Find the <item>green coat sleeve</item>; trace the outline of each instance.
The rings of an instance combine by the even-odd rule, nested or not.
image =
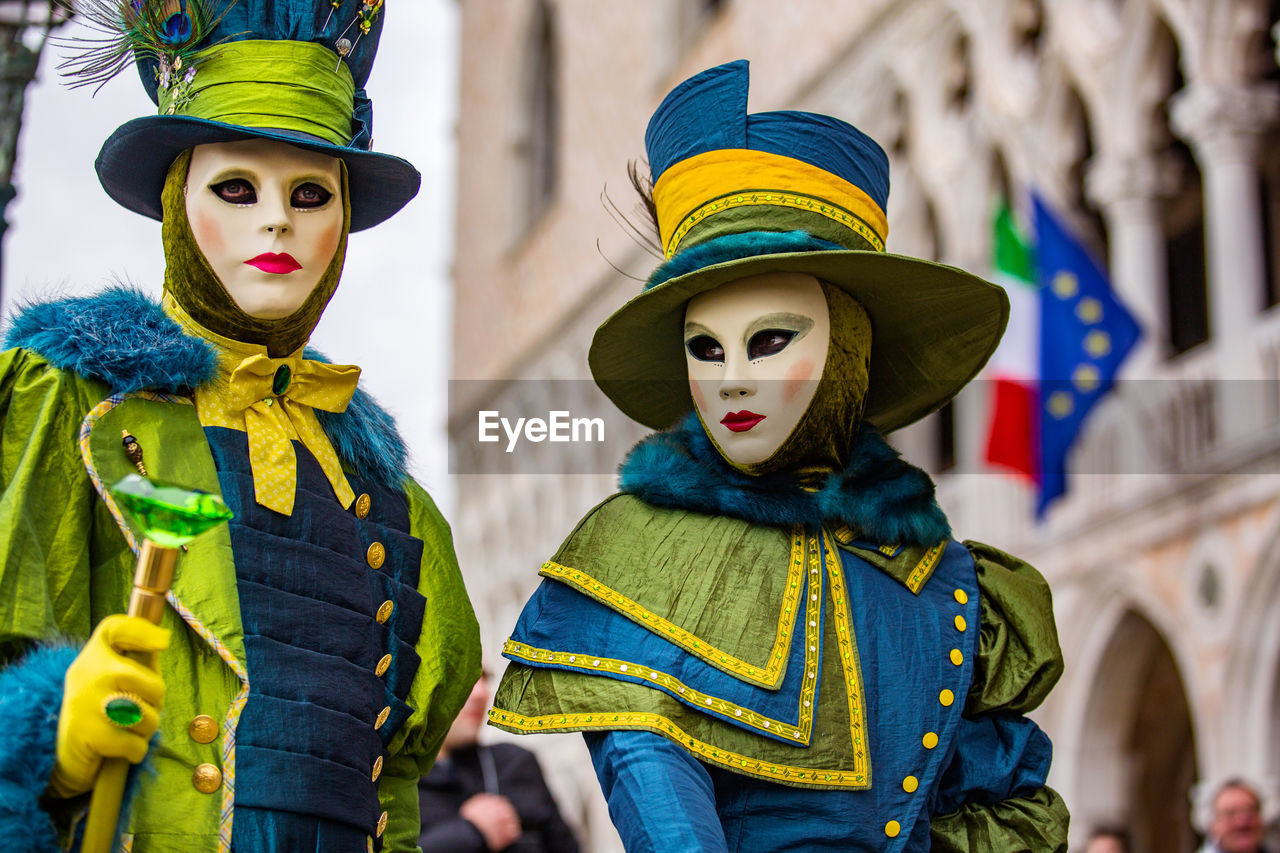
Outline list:
[[[0,353],[0,652],[7,661],[32,641],[46,639],[57,634],[86,637],[91,629],[90,576],[93,560],[92,530],[96,495],[78,453],[80,424],[89,410],[106,393],[88,381],[54,367],[35,354],[19,349]]]
[[[973,681],[963,710],[967,718],[995,712],[1022,715],[1040,705],[1063,673],[1063,660],[1053,615],[1051,593],[1043,576],[1026,562],[982,543],[964,542],[975,559],[980,597],[981,628]],[[935,853],[960,853],[974,850],[1010,853],[1066,850],[1069,814],[1060,796],[1046,785],[1027,795],[1005,799],[993,804],[966,803],[952,813],[931,818],[931,850]]]
[[[402,754],[389,758],[379,782],[378,790],[380,802],[388,814],[388,821],[383,836],[383,853],[419,853],[420,814],[417,788],[420,776],[417,762],[410,756]]]
[[[401,733],[402,744],[391,743],[390,752],[404,751],[416,755],[422,775],[430,769],[446,733],[480,675],[480,647],[478,625],[459,570],[448,525],[427,493],[416,482],[407,481],[406,492],[410,505],[411,533],[425,542],[418,589],[426,597],[426,609],[416,650],[422,662],[410,694],[409,704],[415,709]]]

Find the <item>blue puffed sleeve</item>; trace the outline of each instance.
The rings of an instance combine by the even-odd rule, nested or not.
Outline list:
[[[1045,784],[1053,750],[1048,737],[1033,721],[1025,717],[1011,714],[989,714],[977,719],[962,719],[957,733],[955,749],[950,763],[944,772],[931,811],[936,814],[952,813],[966,803],[989,805],[1010,798],[1030,795]]]

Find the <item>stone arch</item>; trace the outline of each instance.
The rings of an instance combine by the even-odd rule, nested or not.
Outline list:
[[[1155,612],[1111,591],[1086,603],[1097,613],[1083,653],[1073,658],[1079,672],[1086,673],[1075,691],[1073,754],[1064,758],[1076,772],[1068,774],[1063,793],[1073,808],[1073,837],[1083,839],[1091,828],[1104,822],[1129,827],[1135,853],[1191,853],[1196,843],[1187,803],[1199,769],[1195,720],[1177,651],[1167,638],[1173,635],[1157,627]]]
[[[1272,803],[1280,792],[1280,621],[1274,617],[1280,610],[1280,525],[1276,525],[1261,552],[1262,558],[1246,581],[1247,593],[1241,596],[1241,606],[1235,619],[1224,677],[1224,706],[1235,723],[1226,734],[1232,741],[1223,745],[1222,754],[1206,768],[1205,779],[1212,782],[1238,774],[1264,785]]]

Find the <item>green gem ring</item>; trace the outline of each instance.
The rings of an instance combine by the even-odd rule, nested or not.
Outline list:
[[[121,728],[129,729],[141,722],[143,718],[143,714],[140,698],[129,693],[116,693],[108,696],[104,702],[103,708],[104,714],[110,723]]]

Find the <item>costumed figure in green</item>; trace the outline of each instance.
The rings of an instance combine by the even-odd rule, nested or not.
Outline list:
[[[419,819],[416,789],[479,673],[478,629],[457,566],[448,527],[426,492],[407,475],[405,448],[389,415],[357,387],[359,367],[329,363],[305,345],[340,280],[349,234],[392,216],[417,193],[421,177],[407,161],[370,151],[371,106],[364,92],[385,17],[381,0],[81,0],[77,16],[107,37],[71,62],[73,77],[95,84],[136,63],[160,114],[127,122],[106,141],[96,164],[101,183],[116,202],[161,222],[166,265],[162,302],[125,288],[27,306],[10,320],[0,366],[0,646],[0,716],[7,732],[0,767],[0,847],[27,852],[75,849],[88,796],[105,758],[145,762],[132,776],[116,849],[144,853],[416,851]],[[231,522],[191,542],[182,558],[159,626],[126,615],[138,542],[107,487],[140,468],[154,478],[218,495],[235,514]],[[158,673],[129,657],[159,651]]]
[[[974,377],[998,344],[1009,314],[1002,289],[952,267],[885,253],[888,160],[879,146],[859,130],[830,116],[791,111],[747,114],[748,64],[737,62],[708,70],[681,84],[659,105],[646,134],[656,224],[666,259],[639,294],[598,328],[589,355],[595,381],[625,414],[659,431],[636,446],[621,467],[620,491],[587,514],[541,572],[544,578],[503,649],[508,665],[489,722],[512,733],[583,731],[615,824],[629,852],[716,851],[1064,851],[1068,816],[1060,796],[1045,785],[1052,746],[1026,713],[1041,703],[1063,670],[1048,586],[1031,566],[988,545],[954,540],[927,474],[903,461],[881,436],[937,410]]]

